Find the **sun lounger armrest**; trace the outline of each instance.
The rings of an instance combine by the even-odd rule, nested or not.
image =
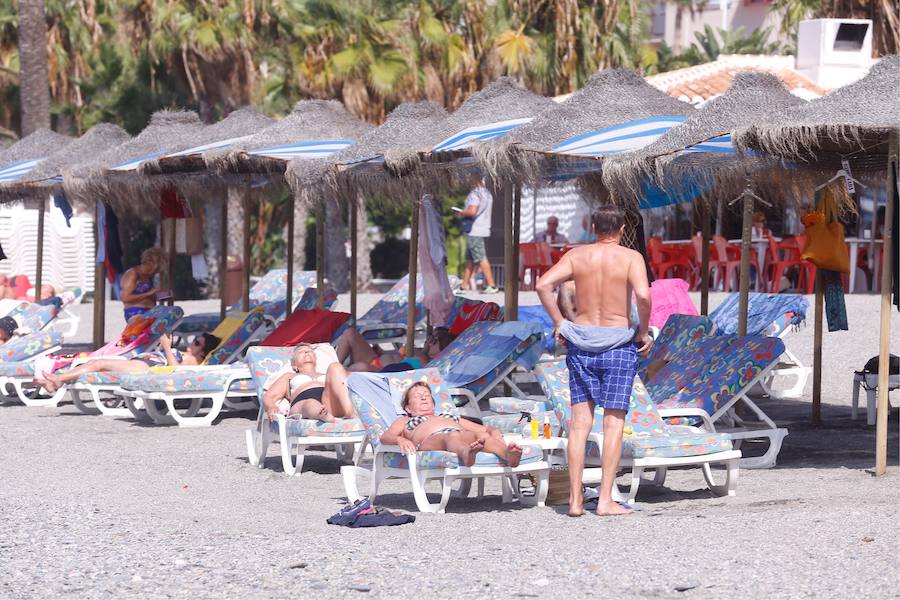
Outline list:
[[[671,417],[698,417],[702,419],[705,431],[716,432],[715,427],[709,415],[705,410],[697,408],[673,408],[671,409],[659,409],[660,416],[665,419]]]
[[[463,406],[470,402],[475,402],[475,394],[470,390],[463,388],[452,388],[449,392],[451,396],[462,396],[466,398],[465,402],[460,403],[456,403],[457,407]]]

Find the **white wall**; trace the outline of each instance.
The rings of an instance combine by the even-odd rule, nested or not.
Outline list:
[[[695,33],[702,33],[707,24],[717,31],[723,26],[722,13],[720,0],[709,0],[703,9],[696,8],[692,16],[690,11],[683,8],[681,12],[680,25],[677,20],[678,6],[672,2],[666,2],[662,39],[677,52],[684,51],[696,41]],[[726,21],[729,32],[742,27],[745,35],[764,27],[771,27],[769,42],[784,41],[780,32],[781,16],[773,10],[770,2],[757,0],[747,4],[742,0],[728,0]],[[655,30],[661,20],[654,14]]]

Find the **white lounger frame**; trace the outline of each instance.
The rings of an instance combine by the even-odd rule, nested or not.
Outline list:
[[[26,406],[33,407],[38,407],[57,406],[65,392],[64,389],[59,391],[50,398],[32,398],[27,395],[26,390],[34,390],[38,388],[33,383],[33,377],[25,377],[5,376],[0,378],[0,391],[4,397],[0,399],[0,403],[5,404],[17,400]],[[60,351],[62,346],[56,345],[40,353],[28,358],[25,362],[29,362],[41,357]]]

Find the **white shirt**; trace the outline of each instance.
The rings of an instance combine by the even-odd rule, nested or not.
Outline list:
[[[479,237],[490,237],[491,233],[492,194],[483,186],[478,186],[471,191],[466,198],[465,207],[478,206],[478,210],[475,217],[471,231],[468,235]]]
[[[557,231],[555,238],[547,231],[545,231],[538,233],[536,237],[536,240],[546,242],[552,244],[565,244],[570,243],[566,236]]]

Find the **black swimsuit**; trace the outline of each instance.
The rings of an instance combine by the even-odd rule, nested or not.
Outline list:
[[[306,399],[315,399],[321,402],[324,390],[324,385],[319,387],[314,387],[301,391],[291,402],[291,407],[295,404]]]

